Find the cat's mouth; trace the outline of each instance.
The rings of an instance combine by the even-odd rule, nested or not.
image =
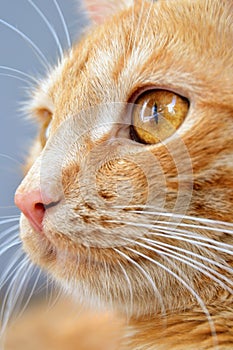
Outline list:
[[[33,225],[22,213],[21,217],[20,228],[20,235],[23,243],[23,247],[26,252],[36,264],[47,267],[51,264],[61,265],[62,264],[72,264],[82,266],[90,265],[95,266],[99,266],[107,263],[111,265],[114,264],[112,250],[110,247],[90,247],[80,243],[76,243],[63,234],[56,232],[47,232],[46,228],[39,231],[37,225]]]
[[[33,258],[32,254],[36,251],[37,253],[37,259],[38,261],[38,257],[48,257],[51,259],[56,257],[57,248],[56,250],[56,248],[49,238],[41,228],[40,228],[30,220],[30,221],[26,218],[24,214],[21,214],[20,223],[20,237],[22,241],[24,250]]]

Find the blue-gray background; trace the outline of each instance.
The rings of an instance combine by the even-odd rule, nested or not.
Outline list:
[[[0,216],[17,214],[18,210],[14,206],[14,192],[21,180],[21,174],[20,165],[23,161],[35,133],[35,125],[27,121],[18,110],[21,102],[25,100],[26,91],[30,91],[30,85],[19,80],[1,75],[3,73],[12,74],[0,68]],[[46,25],[27,0],[0,0],[0,18],[8,22],[16,27],[30,37],[41,50],[47,58],[50,63],[55,63],[58,56],[58,51],[54,40]],[[0,66],[6,66],[21,70],[29,74],[43,76],[45,72],[38,59],[29,46],[20,36],[0,23]],[[61,8],[67,23],[73,42],[78,37],[85,21],[77,5],[78,0],[57,0]],[[41,9],[57,32],[59,37],[65,48],[67,48],[67,43],[63,28],[53,0],[34,0],[37,6]],[[0,256],[0,274],[8,263],[9,255]],[[0,237],[2,231],[4,226],[0,224]]]

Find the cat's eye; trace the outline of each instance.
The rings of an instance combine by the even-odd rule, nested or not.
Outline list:
[[[165,90],[149,90],[138,97],[133,108],[131,125],[130,136],[136,141],[146,144],[156,144],[170,137],[182,124],[189,110],[189,101],[185,98],[173,92]]]

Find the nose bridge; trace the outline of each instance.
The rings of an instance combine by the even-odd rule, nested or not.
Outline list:
[[[40,188],[40,172],[41,158],[39,157],[35,162],[27,174],[24,178],[21,183],[18,187],[16,191],[16,194],[20,194],[24,193],[31,192],[39,188]]]
[[[27,196],[33,193],[37,193],[37,197],[42,198],[37,201],[47,204],[48,198],[54,202],[58,202],[61,198],[61,191],[59,185],[58,176],[55,175],[56,167],[53,165],[56,164],[56,160],[53,156],[53,162],[50,155],[47,159],[43,152],[35,162],[21,183],[18,187],[15,194],[16,196],[21,195]]]

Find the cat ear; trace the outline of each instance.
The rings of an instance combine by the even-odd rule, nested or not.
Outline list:
[[[113,15],[119,11],[129,7],[133,5],[134,1],[135,0],[83,0],[84,5],[91,20],[96,23],[99,24],[105,21],[109,16]]]

